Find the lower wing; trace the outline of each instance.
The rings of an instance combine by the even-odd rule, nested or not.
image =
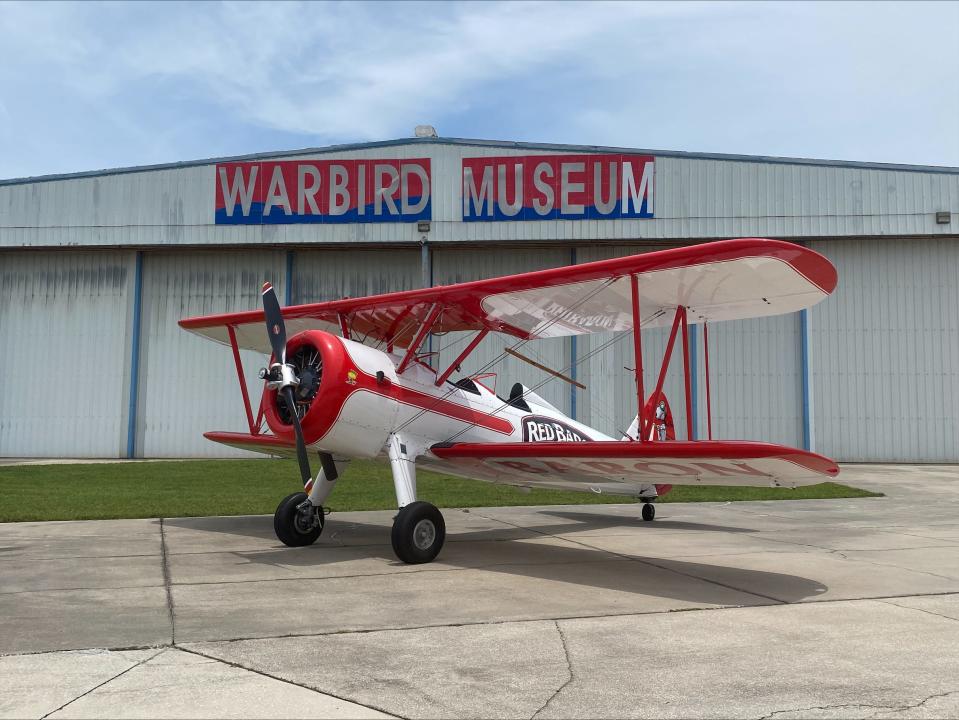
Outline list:
[[[286,458],[296,458],[296,447],[294,443],[272,435],[261,434],[257,435],[231,432],[212,431],[204,433],[204,437],[212,441],[236,448]]]
[[[600,442],[511,443],[496,444],[462,443],[443,443],[432,446],[431,453],[441,460],[456,467],[465,475],[473,475],[510,484],[538,484],[571,487],[577,485],[602,485],[610,482],[645,487],[657,483],[750,486],[775,486],[792,487],[821,483],[835,478],[840,472],[835,462],[817,454],[789,447],[751,441],[685,441],[657,442],[606,441]]]

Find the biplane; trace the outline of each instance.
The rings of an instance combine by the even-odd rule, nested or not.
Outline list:
[[[404,563],[433,561],[444,544],[446,523],[437,507],[417,497],[416,471],[420,466],[452,475],[530,488],[543,487],[631,495],[642,501],[643,520],[655,518],[655,500],[677,484],[779,486],[791,487],[822,482],[839,474],[835,461],[801,449],[761,442],[713,439],[709,387],[708,327],[714,322],[794,312],[814,305],[834,291],[838,273],[827,259],[806,247],[765,239],[734,239],[446,286],[281,308],[271,284],[263,285],[263,310],[182,319],[181,327],[232,348],[249,432],[206,432],[207,439],[238,448],[298,459],[304,489],[283,499],[273,515],[277,538],[290,547],[315,543],[325,524],[325,504],[351,458],[388,458],[398,506],[391,533],[393,550]],[[485,386],[483,372],[462,372],[474,351],[491,332],[509,337],[504,353],[525,359],[521,347],[540,339],[599,333],[630,333],[635,354],[636,418],[621,438],[610,437],[566,415],[530,388],[517,382],[505,398]],[[688,325],[704,324],[708,440],[693,440]],[[686,439],[677,441],[663,387],[677,337],[682,346],[686,412]],[[642,364],[643,329],[671,328],[655,385],[647,397]],[[239,351],[243,348],[269,355],[258,410],[254,417]],[[447,366],[434,367],[426,338],[455,331],[462,334],[463,349]],[[563,372],[531,361],[550,375],[567,379]],[[317,454],[319,471],[313,475],[309,455]]]

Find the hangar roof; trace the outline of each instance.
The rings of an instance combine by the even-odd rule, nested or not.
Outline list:
[[[483,147],[510,150],[532,150],[568,153],[625,153],[677,158],[791,165],[796,165],[952,174],[959,174],[959,167],[868,162],[752,155],[656,150],[608,146],[542,143],[441,137],[435,138],[414,138],[388,140],[238,155],[141,166],[135,166],[0,180],[0,186],[94,177],[158,170],[185,168],[221,163],[292,157],[421,144]]]

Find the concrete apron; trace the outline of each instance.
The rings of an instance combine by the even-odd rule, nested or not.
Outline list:
[[[938,466],[845,466],[843,482],[888,493],[886,498],[722,504],[663,504],[652,524],[638,520],[638,505],[447,510],[448,544],[431,566],[405,566],[394,560],[389,540],[391,512],[334,513],[319,543],[304,549],[284,548],[273,536],[271,518],[265,516],[0,524],[0,716],[7,717],[535,717],[932,717],[959,716],[959,468]]]

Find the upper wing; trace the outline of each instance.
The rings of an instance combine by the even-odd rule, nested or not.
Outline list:
[[[839,469],[834,461],[810,452],[767,443],[746,441],[680,441],[658,442],[604,441],[599,442],[509,443],[500,444],[456,443],[434,445],[430,450],[436,457],[460,467],[464,474],[471,474],[512,484],[541,483],[557,486],[601,485],[609,482],[633,485],[649,485],[657,483],[761,486],[794,486],[820,483],[838,476]]]
[[[807,308],[828,296],[836,286],[836,270],[826,258],[804,247],[780,241],[741,238],[465,283],[351,299],[285,307],[282,312],[290,335],[310,328],[339,332],[344,323],[354,338],[368,338],[405,348],[434,306],[440,310],[433,332],[486,329],[528,339],[627,330],[633,326],[629,275],[639,277],[641,326],[655,327],[672,322],[672,310],[681,305],[688,308],[688,321],[693,323],[780,314]],[[223,343],[229,343],[229,326],[234,328],[239,347],[270,352],[262,310],[181,319],[181,327]]]

